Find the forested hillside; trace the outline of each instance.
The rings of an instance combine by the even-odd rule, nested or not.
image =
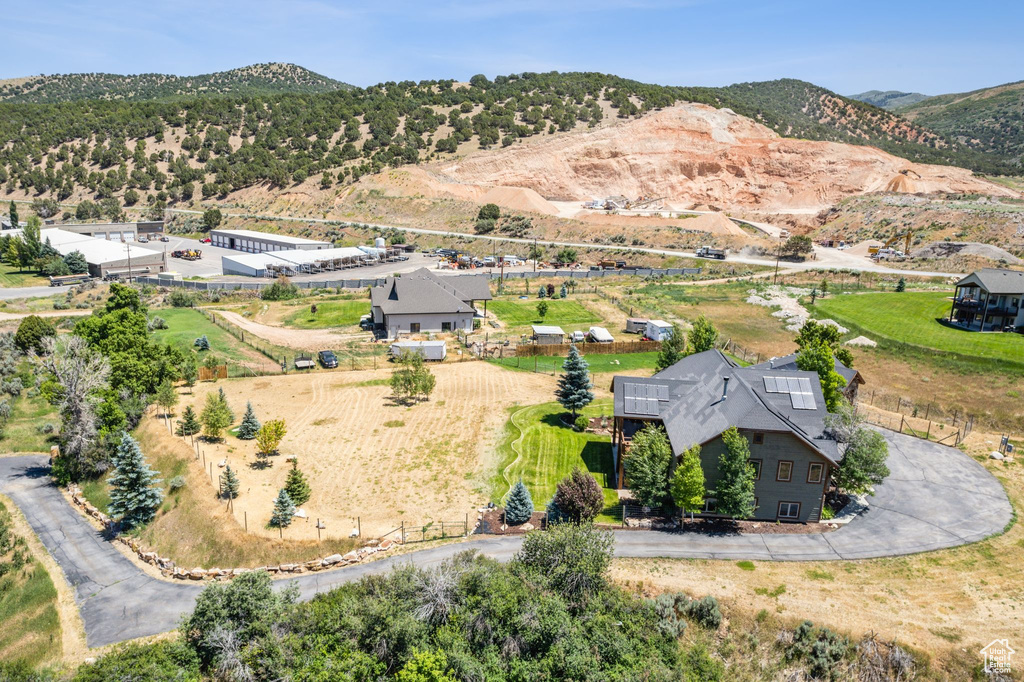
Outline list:
[[[163,74],[120,75],[100,73],[86,73],[38,76],[0,81],[0,101],[43,103],[55,103],[91,99],[128,100],[137,101],[186,96],[222,94],[262,94],[282,92],[305,93],[325,92],[353,87],[347,84],[334,80],[292,64],[268,63],[249,66],[222,72],[185,77]]]
[[[848,96],[851,99],[863,102],[889,110],[893,110],[900,107],[913,105],[928,98],[930,96],[919,93],[910,93],[899,91],[887,91],[872,90],[861,93]]]
[[[1010,159],[1019,170],[1024,156],[1024,81],[964,93],[936,96],[915,104],[900,108],[897,112],[918,124],[936,131],[973,149]]]
[[[291,93],[183,97],[148,101],[86,100],[48,104],[0,102],[0,135],[11,142],[0,150],[0,180],[9,195],[16,191],[47,200],[97,199],[115,211],[117,202],[131,206],[143,199],[158,211],[166,202],[220,196],[264,181],[279,187],[319,174],[321,189],[356,180],[365,174],[452,153],[513,144],[518,139],[596,126],[609,114],[625,119],[681,101],[702,102],[750,116],[786,136],[872,145],[916,161],[958,165],[993,173],[1006,169],[999,159],[965,147],[892,114],[800,81],[790,80],[743,84],[717,89],[656,86],[601,73],[554,73],[499,76],[492,81],[479,74],[467,84],[449,80],[395,83],[309,94]]]

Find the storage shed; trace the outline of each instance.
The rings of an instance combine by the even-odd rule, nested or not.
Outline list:
[[[425,360],[442,361],[446,358],[446,342],[438,340],[436,341],[403,341],[390,344],[390,353],[393,358],[398,358],[406,353],[419,353]]]
[[[644,334],[646,331],[647,324],[649,320],[645,318],[627,318],[626,323],[625,330],[627,333]]]
[[[558,344],[564,343],[565,337],[565,333],[559,326],[533,325],[532,328],[534,338],[537,344],[543,345]]]
[[[613,336],[610,334],[606,328],[593,326],[589,330],[589,338],[592,343],[612,343],[614,340]]]
[[[664,341],[672,336],[672,325],[662,320],[649,320],[646,325],[645,336],[650,339],[656,341]]]
[[[211,245],[250,253],[259,253],[271,251],[300,250],[315,250],[332,248],[331,242],[294,237],[289,235],[261,232],[249,230],[230,230],[216,229],[210,231]]]

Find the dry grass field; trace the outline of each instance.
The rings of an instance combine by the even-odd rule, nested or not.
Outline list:
[[[255,444],[228,434],[222,443],[201,443],[208,472],[212,462],[214,480],[220,471],[216,465],[225,459],[238,471],[242,491],[234,506],[234,518],[251,532],[271,538],[279,533],[265,528],[278,490],[283,487],[290,465],[284,460],[296,456],[312,487],[312,498],[302,507],[311,518],[308,522],[299,519],[283,533],[287,539],[316,539],[315,519],[325,519],[325,537],[347,536],[359,516],[364,536],[380,535],[403,523],[415,527],[429,522],[475,520],[475,509],[488,500],[487,482],[495,464],[495,446],[509,406],[550,400],[555,380],[549,375],[512,372],[479,361],[433,366],[438,383],[429,401],[409,406],[393,405],[387,383],[391,371],[319,372],[313,374],[224,381],[197,386],[194,395],[183,395],[182,405],[193,404],[200,411],[207,393],[223,388],[239,421],[249,400],[261,421],[277,418],[286,420],[288,432],[270,468],[254,468]],[[163,431],[163,440],[182,442]]]

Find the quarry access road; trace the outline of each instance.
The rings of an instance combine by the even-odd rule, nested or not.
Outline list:
[[[832,532],[800,534],[741,534],[624,530],[615,532],[615,555],[620,557],[782,561],[827,561],[878,558],[931,551],[975,542],[1003,531],[1012,518],[1012,508],[1002,485],[983,466],[959,450],[889,431],[881,431],[890,445],[890,476],[877,488],[868,508],[847,524]],[[91,648],[172,630],[193,607],[202,584],[153,578],[122,554],[67,501],[49,477],[48,456],[42,455],[0,456],[0,491],[12,499],[59,566],[74,591]],[[341,568],[275,581],[278,590],[294,581],[303,600],[351,581],[409,563],[425,568],[434,566],[468,549],[501,560],[509,560],[521,547],[521,536],[475,536],[469,539]]]
[[[447,230],[436,230],[360,222],[358,224],[380,229],[396,230],[415,234],[448,236],[469,239],[544,246],[623,251],[656,255],[697,258],[696,253],[684,251],[620,245],[607,245],[578,242],[483,235]],[[846,269],[884,274],[892,274],[943,277],[962,277],[964,273],[904,270],[889,267],[866,258],[846,254],[836,249],[828,249],[814,246],[815,260],[800,262],[783,262],[786,268],[801,270]],[[343,223],[342,221],[331,219],[262,215],[246,213],[224,213],[225,216],[232,217],[325,224]],[[774,266],[777,261],[773,258],[728,255],[726,262],[767,266]],[[183,209],[168,209],[171,213],[202,214],[202,211]],[[759,224],[762,228],[775,226]]]

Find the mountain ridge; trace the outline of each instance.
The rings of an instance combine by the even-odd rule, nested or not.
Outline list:
[[[849,95],[848,98],[867,103],[888,110],[892,111],[904,106],[909,106],[927,99],[931,96],[920,93],[891,90],[887,91],[872,90],[856,94]]]
[[[134,74],[80,73],[44,75],[0,80],[0,101],[37,104],[71,102],[90,99],[141,101],[209,95],[267,94],[280,92],[301,93],[317,93],[353,88],[349,84],[338,81],[290,63],[273,62],[249,65],[225,71],[189,76],[153,73]]]

